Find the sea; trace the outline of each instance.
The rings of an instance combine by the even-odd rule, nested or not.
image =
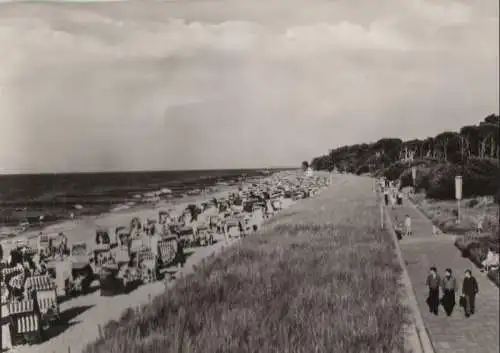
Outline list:
[[[207,191],[215,191],[219,187],[238,184],[247,179],[256,178],[287,169],[240,169],[238,170],[202,170],[180,171],[130,172],[52,174],[28,174],[0,175],[0,233],[15,227],[17,233],[48,225],[63,220],[81,216],[94,215],[142,204],[194,195]]]

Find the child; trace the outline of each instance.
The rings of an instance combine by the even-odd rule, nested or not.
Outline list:
[[[404,223],[405,231],[405,236],[409,236],[412,235],[411,226],[411,219],[409,215],[407,215],[406,214]]]

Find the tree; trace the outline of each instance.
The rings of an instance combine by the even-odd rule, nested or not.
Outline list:
[[[420,157],[422,158],[426,157],[431,158],[437,158],[434,154],[434,139],[433,137],[429,137],[422,141],[421,148],[421,152]]]
[[[304,171],[308,169],[309,165],[310,164],[306,161],[303,161],[302,164],[302,168]]]
[[[469,157],[474,156],[479,156],[480,138],[480,134],[478,126],[468,125],[461,128],[459,133],[467,142],[468,149],[468,153]]]
[[[444,161],[448,161],[448,158],[451,152],[452,154],[456,149],[457,144],[458,140],[458,134],[450,131],[446,131],[439,134],[435,137],[435,141],[439,147],[439,152],[441,157]]]

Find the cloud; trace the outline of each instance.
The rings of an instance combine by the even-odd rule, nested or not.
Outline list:
[[[0,11],[0,45],[4,53],[0,70],[0,167],[4,170],[59,171],[64,170],[222,168],[296,164],[339,145],[373,140],[389,135],[420,137],[476,121],[498,109],[498,13],[491,0],[474,3],[462,1],[380,0],[375,7],[373,1],[330,2],[319,0],[306,3],[302,0],[245,2],[228,0],[213,2],[150,3],[132,2],[104,4],[2,4]]]

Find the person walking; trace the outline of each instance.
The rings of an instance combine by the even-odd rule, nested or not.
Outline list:
[[[405,217],[404,225],[405,235],[405,236],[409,236],[412,235],[411,223],[411,219],[409,215],[407,214]]]
[[[439,298],[440,278],[437,272],[436,266],[435,268],[434,266],[430,268],[430,271],[426,281],[426,284],[429,290],[429,294],[427,299],[427,303],[429,307],[430,312],[438,316],[439,304]]]
[[[457,287],[456,278],[454,277],[450,268],[446,268],[445,275],[441,282],[441,287],[443,292],[443,296],[441,302],[448,317],[451,315],[454,309],[456,302],[456,295]]]
[[[465,317],[469,317],[475,313],[475,298],[479,291],[478,288],[478,284],[476,278],[472,274],[470,269],[465,269],[465,277],[463,281],[462,288],[462,297],[464,298],[465,310]]]
[[[387,187],[385,188],[384,189],[384,197],[385,205],[388,206],[389,204],[389,192]]]

